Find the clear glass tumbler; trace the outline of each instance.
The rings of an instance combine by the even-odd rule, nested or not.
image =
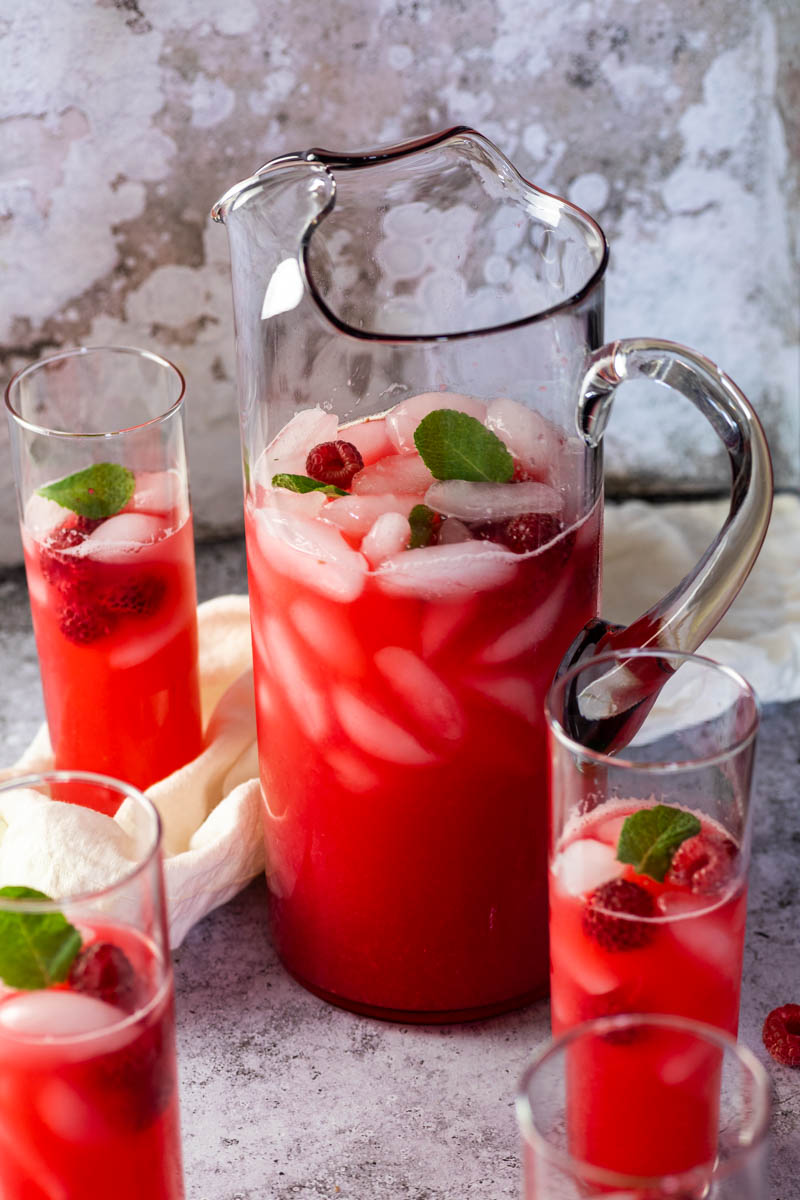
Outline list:
[[[753,1055],[723,1032],[697,1022],[668,1016],[631,1014],[588,1022],[562,1034],[537,1054],[523,1075],[517,1098],[517,1112],[523,1140],[524,1200],[578,1200],[601,1195],[610,1200],[762,1200],[765,1195],[766,1139],[770,1108],[767,1075]]]
[[[590,1018],[629,1012],[669,1012],[702,1021],[735,1034],[738,1022],[751,825],[750,785],[758,720],[757,700],[747,682],[734,671],[701,657],[656,650],[623,650],[599,656],[559,677],[549,693],[546,710],[549,731],[551,812],[549,876],[552,1027],[555,1034]],[[612,722],[625,723],[627,744],[612,755],[592,749],[599,728]]]
[[[6,395],[26,570],[55,767],[100,771],[146,788],[196,756],[202,747],[198,670],[194,549],[183,432],[184,379],[176,367],[156,354],[126,347],[98,347],[67,351],[22,370],[10,382]]]
[[[108,777],[79,772],[49,772],[18,777],[0,785],[0,816],[6,825],[0,869],[0,1195],[6,1200],[106,1196],[121,1200],[179,1200],[183,1197],[174,1024],[173,980],[166,926],[159,817],[150,800],[131,787]],[[96,812],[99,793],[108,812],[116,801],[114,817]]]

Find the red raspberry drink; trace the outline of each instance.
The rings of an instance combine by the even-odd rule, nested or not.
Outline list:
[[[485,1014],[519,1005],[546,988],[546,794],[542,701],[555,668],[575,632],[596,612],[600,512],[593,496],[587,512],[573,511],[553,480],[566,461],[580,470],[581,452],[538,415],[507,399],[486,405],[471,398],[440,394],[411,398],[383,417],[340,428],[335,417],[318,409],[301,412],[279,434],[256,467],[245,507],[258,720],[273,931],[282,961],[299,980],[325,998],[360,1011],[403,1019],[440,1020]],[[491,432],[508,458],[504,482],[434,477],[413,438],[426,414],[436,423],[441,410]]]
[[[202,746],[197,658],[196,600],[192,521],[177,472],[136,473],[133,494],[121,511],[101,519],[82,516],[38,494],[31,497],[24,512],[23,541],[34,628],[42,674],[46,712],[56,766],[91,770],[124,778],[139,787],[147,787],[198,755]]]
[[[4,1200],[92,1200],[112,1196],[117,1200],[180,1200],[184,1196],[181,1174],[171,975],[157,965],[155,948],[128,929],[80,929],[85,942],[77,963],[89,952],[101,951],[82,976],[74,964],[68,982],[41,990],[17,991],[0,986],[0,1194]]]
[[[567,832],[550,865],[551,1010],[554,1034],[590,1018],[629,1012],[659,1012],[694,1018],[736,1035],[746,915],[746,879],[737,865],[738,850],[728,834],[706,817],[698,817],[698,832],[679,845],[662,882],[619,860],[617,847],[625,819],[648,808],[626,800],[607,804],[580,820]]]

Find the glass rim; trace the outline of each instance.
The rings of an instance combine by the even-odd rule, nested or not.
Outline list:
[[[161,853],[163,826],[159,811],[147,795],[126,782],[104,774],[74,769],[52,769],[25,773],[0,780],[0,794],[24,787],[35,787],[44,783],[67,783],[78,782],[116,791],[125,799],[132,800],[146,812],[153,825],[151,842],[139,860],[128,871],[104,886],[44,900],[0,897],[0,910],[15,912],[46,913],[59,912],[66,906],[77,906],[93,902],[117,891],[148,870]]]
[[[693,1179],[700,1168],[696,1167],[670,1174],[655,1176],[630,1176],[588,1163],[553,1145],[536,1126],[529,1094],[530,1081],[541,1067],[579,1038],[592,1035],[600,1036],[633,1026],[652,1026],[664,1030],[685,1033],[731,1054],[738,1062],[741,1069],[754,1083],[754,1103],[743,1128],[750,1131],[749,1135],[723,1163],[715,1162],[712,1178],[716,1181],[726,1179],[737,1169],[745,1156],[767,1140],[771,1110],[769,1076],[754,1053],[723,1030],[699,1021],[677,1015],[653,1013],[628,1013],[592,1019],[572,1027],[549,1039],[530,1059],[519,1081],[515,1103],[517,1119],[522,1138],[539,1156],[563,1172],[577,1176],[581,1182],[620,1188],[655,1188],[667,1180],[677,1183]]]
[[[632,647],[606,651],[577,664],[553,680],[545,697],[544,712],[548,728],[564,748],[586,761],[599,765],[618,767],[656,774],[673,774],[718,765],[748,747],[757,735],[760,721],[760,704],[754,689],[739,671],[704,655],[665,648]],[[554,710],[556,698],[562,698],[566,689],[584,670],[606,663],[619,663],[633,658],[680,660],[680,664],[694,663],[718,675],[726,676],[752,704],[752,716],[747,729],[722,750],[691,758],[666,760],[638,760],[596,751],[571,736]]]
[[[130,433],[161,423],[180,409],[186,394],[186,381],[182,372],[173,362],[157,352],[137,347],[120,345],[99,345],[74,347],[43,358],[20,369],[12,376],[5,390],[4,398],[7,411],[17,424],[29,432],[54,438],[75,439],[110,438]],[[112,354],[129,355],[148,360],[164,368],[179,381],[179,393],[174,402],[164,411],[137,424],[115,429],[82,432],[56,429],[30,421],[14,407],[13,400],[24,378],[65,360],[101,354],[106,355]]]

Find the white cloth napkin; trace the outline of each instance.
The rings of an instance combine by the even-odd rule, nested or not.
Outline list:
[[[736,600],[698,652],[738,670],[750,683],[762,703],[800,698],[800,497],[786,494],[775,497],[770,528],[755,566]],[[606,505],[602,617],[628,625],[679,582],[711,543],[724,522],[729,506],[727,501],[686,501],[654,505],[639,500]]]
[[[248,601],[246,596],[222,596],[198,606],[201,699],[206,747],[199,757],[147,790],[162,817],[165,878],[171,945],[178,946],[190,928],[209,911],[228,900],[264,869],[264,862],[258,770]],[[109,842],[117,841],[112,819],[69,806],[70,829],[64,828],[65,806],[49,801],[37,820],[61,821],[60,838],[73,847],[60,868],[77,872],[73,881],[59,877],[58,890],[77,890],[91,881],[76,878],[82,868],[76,848],[102,834],[87,822],[108,823]],[[0,778],[53,767],[52,754],[46,724],[14,767],[0,772]],[[8,840],[8,858],[27,815],[11,807],[0,813],[0,855]],[[24,882],[48,893],[54,867],[39,854],[38,878],[33,856]]]
[[[264,869],[248,604],[245,596],[223,596],[199,606],[201,692],[207,747],[198,758],[148,790],[160,811],[164,827],[165,872],[171,941],[175,947],[201,917],[230,898]],[[784,495],[776,499],[772,522],[762,553],[744,589],[701,652],[740,670],[752,683],[762,702],[800,697],[800,499]],[[635,619],[682,578],[717,533],[727,513],[727,502],[679,502],[661,505],[634,501],[606,505],[603,617],[624,623]],[[43,726],[19,763],[0,777],[53,766],[47,730]],[[14,816],[11,808],[0,813],[0,837],[12,831]],[[79,829],[72,832],[78,840],[87,831]]]

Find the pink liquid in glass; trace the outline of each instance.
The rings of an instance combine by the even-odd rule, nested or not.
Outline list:
[[[689,1017],[715,1026],[735,1035],[737,1030],[746,912],[746,888],[743,879],[730,878],[709,894],[694,894],[689,887],[637,874],[633,867],[616,863],[616,845],[624,818],[636,809],[628,802],[611,809],[606,805],[596,814],[589,814],[565,842],[551,864],[550,883],[551,993],[552,1024],[555,1034],[589,1018],[627,1012],[657,1012]],[[605,947],[585,931],[584,918],[589,893],[601,882],[605,861],[621,878],[635,882],[653,896],[658,915],[646,921],[648,935],[643,945],[622,950]],[[704,831],[713,837],[723,836],[722,830],[698,813]],[[587,861],[592,861],[592,878],[582,879]]]
[[[130,930],[97,929],[86,940],[112,941],[122,948],[135,969],[141,999],[133,1014],[62,984],[40,992],[0,992],[0,1194],[4,1200],[101,1200],[183,1200],[171,975],[165,983],[153,949]]]
[[[623,821],[641,806],[623,800],[586,816],[564,840],[550,867],[551,1014],[554,1034],[588,1019],[630,1012],[671,1014],[706,1022],[736,1036],[746,914],[746,887],[733,871],[714,889],[699,893],[666,877],[663,884],[616,860],[616,849]],[[568,1049],[567,1068],[569,1149],[574,1158],[633,1176],[653,1176],[713,1165],[717,1141],[721,1052],[681,1034],[651,1029],[580,1039]],[[654,900],[656,915],[641,922],[633,946],[598,940],[586,915],[593,891],[612,878],[627,880],[646,890]],[[723,830],[698,813],[704,835],[715,840],[725,836]],[[615,917],[623,922],[621,940],[628,941],[626,917]]]
[[[519,554],[478,539],[411,550],[392,542],[393,531],[403,533],[411,506],[423,502],[427,485],[418,454],[387,446],[381,420],[342,430],[365,450],[366,474],[352,483],[356,501],[293,494],[269,486],[274,464],[259,479],[245,509],[258,720],[272,922],[277,949],[289,970],[313,991],[345,1006],[389,1017],[437,1020],[490,1013],[519,1005],[546,989],[546,765],[542,705],[551,677],[574,634],[596,611],[600,512],[562,522],[541,549]],[[385,513],[395,513],[389,528],[376,525]],[[300,471],[311,440],[291,469]]]
[[[42,676],[46,712],[56,767],[90,770],[121,778],[143,789],[198,755],[202,747],[198,674],[194,553],[191,517],[171,502],[174,487],[168,474],[142,477],[128,509],[101,522],[88,522],[38,497],[39,511],[47,504],[47,530],[23,526],[23,541],[34,628]]]

